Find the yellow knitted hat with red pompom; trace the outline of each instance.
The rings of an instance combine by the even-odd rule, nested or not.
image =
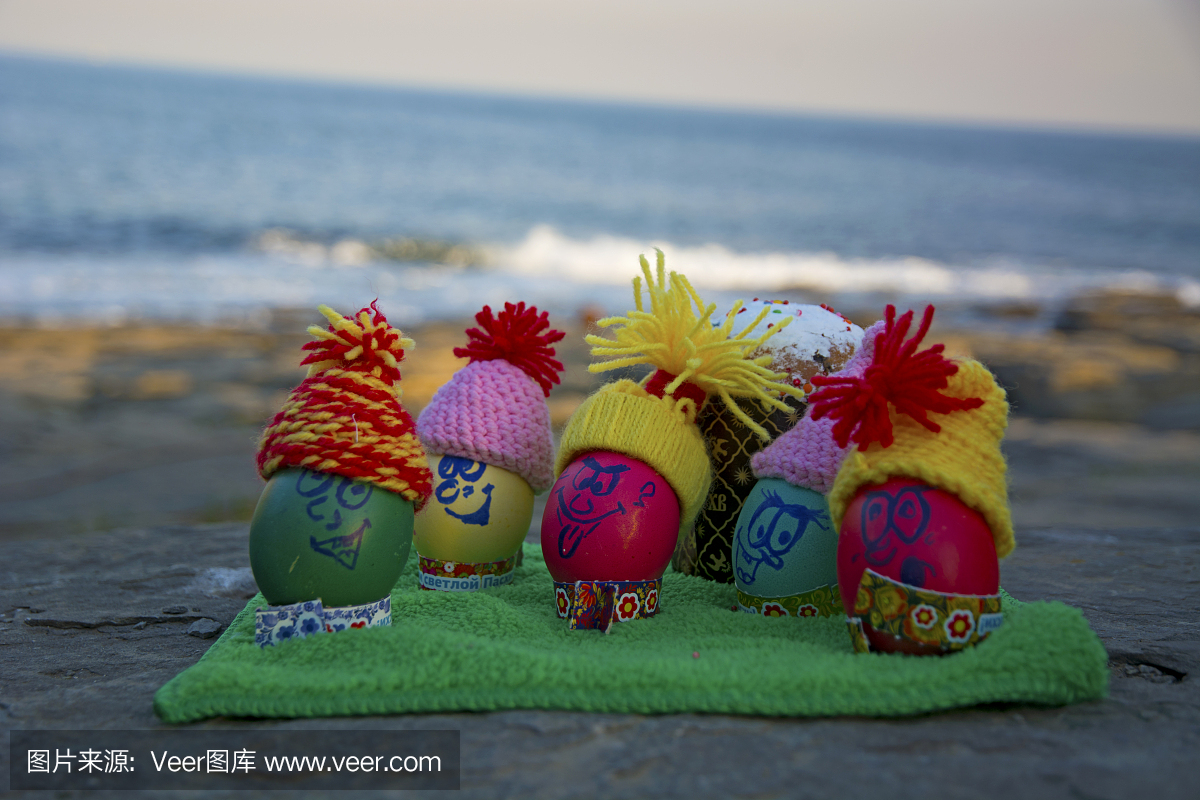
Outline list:
[[[927,307],[919,331],[910,339],[905,340],[914,315],[911,310],[897,320],[894,306],[887,306],[885,330],[876,334],[872,363],[860,374],[841,373],[812,379],[822,389],[810,397],[810,416],[816,420],[828,415],[836,420],[832,435],[841,447],[856,443],[843,462],[828,496],[834,526],[839,528],[846,508],[864,484],[881,484],[894,477],[915,478],[955,495],[966,505],[979,512],[990,527],[998,556],[1005,557],[1016,547],[1007,495],[1005,462],[999,446],[1005,432],[1009,408],[1005,394],[986,367],[973,359],[945,359],[941,343],[917,353],[917,348],[930,326],[934,307]]]
[[[748,335],[770,310],[765,307],[754,322],[733,336],[733,321],[742,304],[737,302],[721,325],[711,320],[716,304],[705,305],[683,275],[665,272],[664,255],[658,251],[656,280],[644,256],[640,259],[651,309],[643,309],[641,277],[633,279],[636,309],[625,316],[599,320],[600,327],[616,327],[614,338],[587,335],[593,355],[616,357],[588,366],[593,373],[642,364],[654,365],[658,370],[640,383],[623,379],[607,385],[585,400],[572,416],[563,433],[555,465],[556,477],[579,456],[595,449],[621,453],[648,464],[670,484],[680,503],[681,534],[689,529],[702,507],[713,476],[706,448],[695,418],[709,396],[718,395],[735,416],[766,441],[770,435],[740,409],[733,397],[752,397],[765,404],[787,410],[779,395],[803,396],[796,388],[778,381],[785,375],[767,369],[772,357],[749,358],[749,354],[785,326],[779,324],[755,339]]]

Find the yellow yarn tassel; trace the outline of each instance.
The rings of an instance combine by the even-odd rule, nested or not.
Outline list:
[[[747,397],[784,411],[792,410],[777,397],[783,393],[803,400],[804,393],[780,380],[787,374],[770,370],[771,355],[751,359],[748,355],[791,322],[790,316],[755,339],[748,336],[770,311],[765,307],[748,327],[732,336],[733,321],[743,304],[739,300],[719,327],[710,322],[717,305],[705,305],[686,278],[673,271],[666,275],[664,253],[657,249],[657,281],[644,255],[639,257],[650,301],[650,311],[643,309],[641,277],[635,277],[633,283],[636,309],[625,316],[604,318],[597,323],[602,327],[618,326],[613,339],[591,334],[585,338],[594,356],[614,356],[611,360],[590,364],[589,371],[597,373],[639,364],[650,364],[677,377],[664,388],[665,395],[672,395],[686,380],[711,395],[719,396],[731,412],[765,442],[771,436],[740,409],[733,397]]]

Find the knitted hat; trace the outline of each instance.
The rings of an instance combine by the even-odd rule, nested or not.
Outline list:
[[[549,344],[561,340],[566,334],[549,328],[548,314],[520,303],[515,306],[509,302],[495,319],[488,305],[474,317],[483,329],[467,329],[468,347],[454,349],[454,356],[470,358],[470,363],[458,371],[447,384],[440,388],[417,420],[417,433],[429,454],[448,454],[498,466],[523,477],[536,493],[545,492],[553,483],[553,445],[548,407],[545,400],[563,368]]]
[[[681,532],[690,528],[704,503],[712,476],[706,446],[694,419],[710,394],[718,395],[734,415],[766,441],[770,435],[740,409],[733,397],[753,397],[765,404],[787,410],[779,395],[800,396],[799,390],[776,381],[781,375],[766,368],[771,356],[752,359],[747,355],[783,327],[781,323],[754,340],[746,337],[770,309],[764,308],[756,321],[732,336],[733,319],[742,305],[736,303],[723,324],[715,328],[710,320],[716,304],[705,306],[686,279],[674,272],[666,276],[662,251],[658,252],[656,281],[644,256],[640,260],[651,304],[650,311],[643,310],[640,277],[633,280],[636,311],[598,321],[601,327],[618,326],[613,340],[590,334],[586,339],[593,355],[618,357],[588,366],[594,373],[640,364],[653,364],[658,370],[639,384],[623,379],[605,386],[585,400],[569,420],[561,440],[555,468],[558,475],[579,456],[595,449],[621,453],[646,463],[668,482],[680,502]]]
[[[352,318],[344,317],[323,304],[318,310],[331,322],[327,330],[312,325],[307,331],[318,339],[302,346],[311,353],[300,363],[309,365],[308,376],[294,389],[262,435],[256,464],[264,480],[282,468],[299,467],[366,481],[393,492],[421,507],[431,493],[431,478],[424,450],[416,435],[412,419],[399,402],[399,363],[414,343],[390,326],[373,302]]]
[[[982,515],[991,529],[998,556],[1009,555],[1015,544],[1006,490],[1006,467],[999,446],[1007,424],[1008,405],[1004,393],[985,366],[972,359],[946,359],[941,344],[916,352],[930,325],[934,309],[928,306],[916,335],[905,341],[913,318],[911,310],[897,320],[894,306],[887,306],[884,331],[875,334],[872,360],[862,375],[818,376],[812,381],[822,389],[810,398],[812,419],[834,418],[832,433],[838,446],[859,445],[846,456],[828,497],[834,524],[839,528],[846,508],[864,484],[878,485],[894,477],[914,478],[953,494]]]
[[[793,485],[813,490],[821,494],[828,494],[849,447],[837,444],[833,437],[834,418],[826,416],[818,420],[806,414],[794,427],[787,431],[766,448],[752,455],[751,462],[752,470],[756,478],[779,478]],[[861,377],[873,359],[875,336],[884,330],[884,321],[879,321],[865,332],[862,342],[844,368],[834,375],[845,377]]]

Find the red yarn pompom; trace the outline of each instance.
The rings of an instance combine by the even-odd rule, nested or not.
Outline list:
[[[383,314],[377,309],[377,299],[350,318],[354,323],[354,331],[335,328],[332,323],[327,330],[335,335],[336,339],[323,338],[304,344],[301,349],[313,351],[300,362],[305,365],[330,361],[343,361],[342,368],[353,371],[374,373],[389,387],[401,378],[397,364],[405,358],[405,352],[400,346],[401,332],[389,325]],[[359,318],[364,311],[370,315],[371,331],[360,324]],[[349,357],[360,346],[362,351]],[[383,353],[390,353],[393,359],[388,359]]]
[[[499,359],[505,360],[519,368],[536,381],[548,397],[552,385],[560,382],[558,373],[564,370],[564,365],[553,358],[557,351],[549,345],[564,338],[565,332],[552,329],[542,332],[549,327],[548,312],[538,313],[536,307],[526,307],[524,301],[515,305],[505,302],[505,309],[494,318],[490,306],[486,306],[474,317],[483,329],[473,328],[466,330],[469,340],[466,348],[454,348],[454,356],[468,357],[471,363]]]
[[[861,451],[877,440],[886,448],[894,442],[888,407],[889,403],[934,433],[941,431],[940,426],[928,418],[927,411],[942,414],[981,407],[984,401],[979,398],[953,398],[940,393],[948,384],[948,378],[957,372],[958,366],[943,356],[944,345],[937,344],[917,354],[917,348],[929,329],[934,311],[933,305],[926,307],[921,325],[913,338],[905,340],[914,316],[911,309],[897,320],[895,306],[887,305],[885,330],[876,336],[873,360],[862,376],[813,376],[812,383],[822,388],[810,397],[810,413],[814,421],[828,416],[836,420],[831,432],[840,447],[847,447],[852,440]]]

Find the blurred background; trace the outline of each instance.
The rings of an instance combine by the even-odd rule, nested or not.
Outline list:
[[[0,3],[0,538],[61,535],[126,526],[248,519],[261,487],[252,463],[259,430],[302,376],[300,346],[321,302],[348,314],[372,300],[418,344],[404,368],[405,402],[414,415],[461,364],[451,352],[482,305],[523,300],[550,311],[568,368],[550,403],[557,426],[596,385],[581,336],[597,318],[629,309],[638,254],[657,248],[713,302],[761,296],[832,305],[866,327],[887,304],[939,307],[935,331],[953,352],[983,359],[1008,389],[1015,413],[1007,444],[1017,524],[1146,527],[1196,524],[1200,475],[1200,4],[1194,0],[875,0],[505,1],[135,0],[8,0]]]

